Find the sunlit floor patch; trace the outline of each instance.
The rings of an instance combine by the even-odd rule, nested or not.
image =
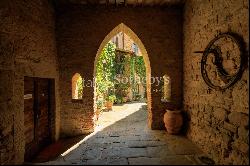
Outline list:
[[[132,103],[124,104],[124,110],[119,107],[114,107],[113,111],[103,112],[99,119],[99,123],[96,127],[94,132],[81,140],[73,146],[64,152],[55,160],[38,164],[48,164],[52,165],[65,164],[96,165],[100,164],[105,165],[112,165],[116,164],[129,165],[133,165],[137,164],[144,165],[152,164],[173,165],[179,164],[181,165],[185,164],[189,165],[200,164],[207,164],[200,160],[201,156],[206,156],[190,141],[184,137],[180,136],[169,135],[165,130],[150,130],[147,126],[147,105],[144,103]]]
[[[115,123],[140,110],[141,107],[142,109],[142,106],[146,106],[146,103],[128,103],[126,104],[121,105],[123,106],[118,105],[114,105],[112,111],[106,112],[102,112],[99,119],[96,123],[95,131],[99,131],[106,127],[111,125]]]
[[[118,105],[114,105],[112,110],[108,112],[103,112],[100,117],[98,121],[96,122],[97,124],[95,128],[95,131],[87,136],[76,144],[63,153],[62,152],[61,156],[65,156],[66,155],[70,152],[75,149],[81,144],[86,141],[100,131],[101,131],[105,128],[115,123],[138,111],[139,111],[142,106],[146,106],[146,103],[130,103],[126,104],[121,105],[123,106]]]

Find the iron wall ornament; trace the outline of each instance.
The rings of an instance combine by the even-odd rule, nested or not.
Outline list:
[[[218,90],[224,90],[235,84],[241,77],[244,70],[245,62],[248,61],[244,58],[246,58],[245,53],[245,46],[243,40],[239,35],[232,33],[226,32],[228,33],[224,33],[220,34],[210,41],[204,51],[197,51],[194,53],[203,53],[203,55],[201,61],[201,73],[204,80],[207,85],[212,88]],[[221,47],[216,44],[215,43],[220,40],[224,40],[226,39],[230,39],[237,47],[239,53],[238,58],[240,58],[240,63],[237,67],[236,73],[230,74],[224,69],[223,62],[223,55],[221,49]],[[208,58],[209,56],[213,56],[214,59],[213,64],[215,65],[219,78],[223,81],[223,85],[217,85],[212,82],[208,75],[208,73],[206,69]]]

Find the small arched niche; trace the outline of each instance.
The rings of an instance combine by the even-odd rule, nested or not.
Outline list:
[[[72,99],[82,99],[83,91],[83,80],[80,74],[79,73],[75,73],[72,78]]]

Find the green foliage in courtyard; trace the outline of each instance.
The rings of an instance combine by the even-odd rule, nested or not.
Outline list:
[[[105,99],[109,94],[109,91],[113,91],[114,87],[115,68],[114,64],[115,60],[115,49],[116,47],[114,43],[110,42],[104,47],[104,48],[102,51],[97,63],[96,68],[96,79],[97,93],[98,95],[102,95]]]
[[[106,99],[106,101],[113,102],[116,100],[116,96],[114,95],[109,95]]]
[[[143,56],[139,56],[135,57],[135,71],[138,76],[142,79],[146,79],[146,69],[145,64],[143,58]]]
[[[82,77],[79,77],[77,80],[77,84],[78,92],[77,96],[78,94],[78,99],[82,98],[83,90],[83,81]]]
[[[103,106],[103,100],[99,99],[99,101],[98,99],[96,103],[97,105],[97,109],[101,109]]]
[[[134,98],[135,99],[137,100],[137,97],[135,96],[138,96],[137,87],[138,82],[137,81],[139,80],[136,80],[136,74],[140,79],[140,81],[143,85],[145,89],[146,85],[146,69],[145,64],[143,58],[143,56],[134,56],[130,58],[130,74],[132,82],[131,83],[132,90]]]
[[[113,42],[109,42],[102,51],[97,63],[96,70],[96,78],[97,98],[102,99],[106,101],[113,101],[111,102],[117,101],[117,103],[124,101],[124,97],[127,97],[128,93],[128,88],[130,87],[132,88],[133,96],[138,98],[137,90],[138,80],[135,79],[139,77],[145,87],[146,71],[145,64],[142,56],[136,56],[127,53],[116,55],[116,46]],[[129,79],[129,82],[120,82],[116,80],[118,75],[123,76],[119,79],[125,78]]]

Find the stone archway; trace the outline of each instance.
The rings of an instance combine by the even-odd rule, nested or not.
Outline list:
[[[123,23],[122,23],[117,26],[107,35],[106,36],[99,47],[99,48],[95,57],[93,77],[95,77],[96,73],[96,66],[98,59],[101,54],[102,51],[105,46],[111,39],[114,36],[120,32],[123,32],[129,36],[138,46],[141,51],[142,55],[143,55],[143,59],[145,63],[146,71],[146,85],[147,99],[148,117],[148,125],[151,129],[152,118],[151,103],[152,103],[151,98],[151,86],[150,82],[151,78],[151,70],[149,58],[148,54],[142,42],[136,34],[127,26]],[[95,98],[96,96],[96,86],[94,86],[94,111],[96,111],[96,102]]]

